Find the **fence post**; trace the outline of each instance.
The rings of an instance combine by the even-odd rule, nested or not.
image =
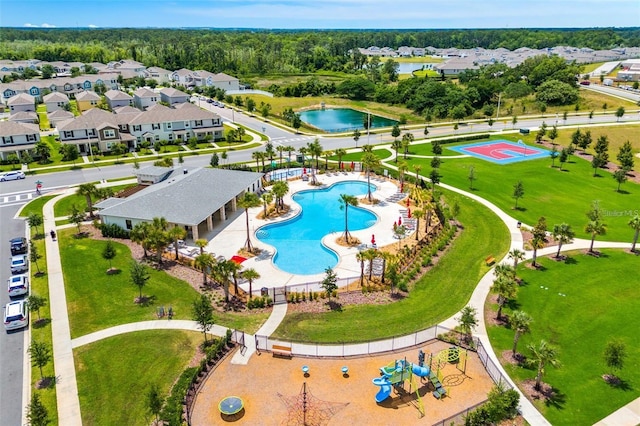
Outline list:
[[[259,344],[259,342],[258,335],[254,335],[254,338],[256,350],[259,354],[260,353]]]

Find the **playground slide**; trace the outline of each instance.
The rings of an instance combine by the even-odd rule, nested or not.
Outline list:
[[[413,364],[412,365],[412,373],[420,377],[428,377],[430,373],[430,369],[427,367],[420,367],[419,365]]]
[[[380,386],[380,390],[378,392],[375,397],[376,402],[379,403],[383,401],[389,397],[391,393],[391,383],[387,380],[383,378],[373,378],[373,385]]]

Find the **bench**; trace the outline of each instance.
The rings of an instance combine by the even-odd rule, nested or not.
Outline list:
[[[278,356],[282,357],[291,358],[292,356],[291,347],[289,347],[278,345],[274,345],[273,344],[272,349],[273,356]]]
[[[494,256],[490,255],[492,256],[488,256],[485,260],[487,266],[490,266],[494,264],[495,263],[495,259]]]

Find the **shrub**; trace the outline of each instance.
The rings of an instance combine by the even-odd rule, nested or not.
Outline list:
[[[398,289],[404,292],[407,292],[408,290],[407,284],[405,280],[404,279],[400,281],[398,285]]]
[[[198,373],[198,367],[190,367],[185,370],[174,385],[168,398],[163,408],[160,416],[168,426],[182,426],[182,402],[185,398],[188,388]]]
[[[108,238],[113,238],[128,239],[130,234],[128,230],[123,229],[123,228],[116,224],[102,224],[98,226],[101,231],[103,237]]]
[[[503,420],[515,417],[518,413],[517,409],[519,402],[519,396],[518,392],[512,389],[505,391],[501,386],[497,385],[492,388],[489,394],[487,403],[467,415],[465,421],[465,426],[477,426],[500,423]]]

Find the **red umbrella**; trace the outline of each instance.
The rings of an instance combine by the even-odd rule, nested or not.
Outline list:
[[[351,163],[351,169],[353,170],[355,167],[355,165],[353,161]]]
[[[371,239],[371,244],[374,245],[376,244],[375,237],[375,236],[373,233]]]
[[[410,205],[410,198],[408,197],[406,201],[406,204],[408,208]]]
[[[408,218],[411,218],[411,210],[412,209],[408,208]]]
[[[405,192],[403,191],[404,183],[405,182],[401,183],[400,190],[400,192]]]
[[[306,168],[303,168],[303,174],[306,174]]]
[[[402,224],[402,217],[400,216],[398,220],[398,226],[401,226]]]

